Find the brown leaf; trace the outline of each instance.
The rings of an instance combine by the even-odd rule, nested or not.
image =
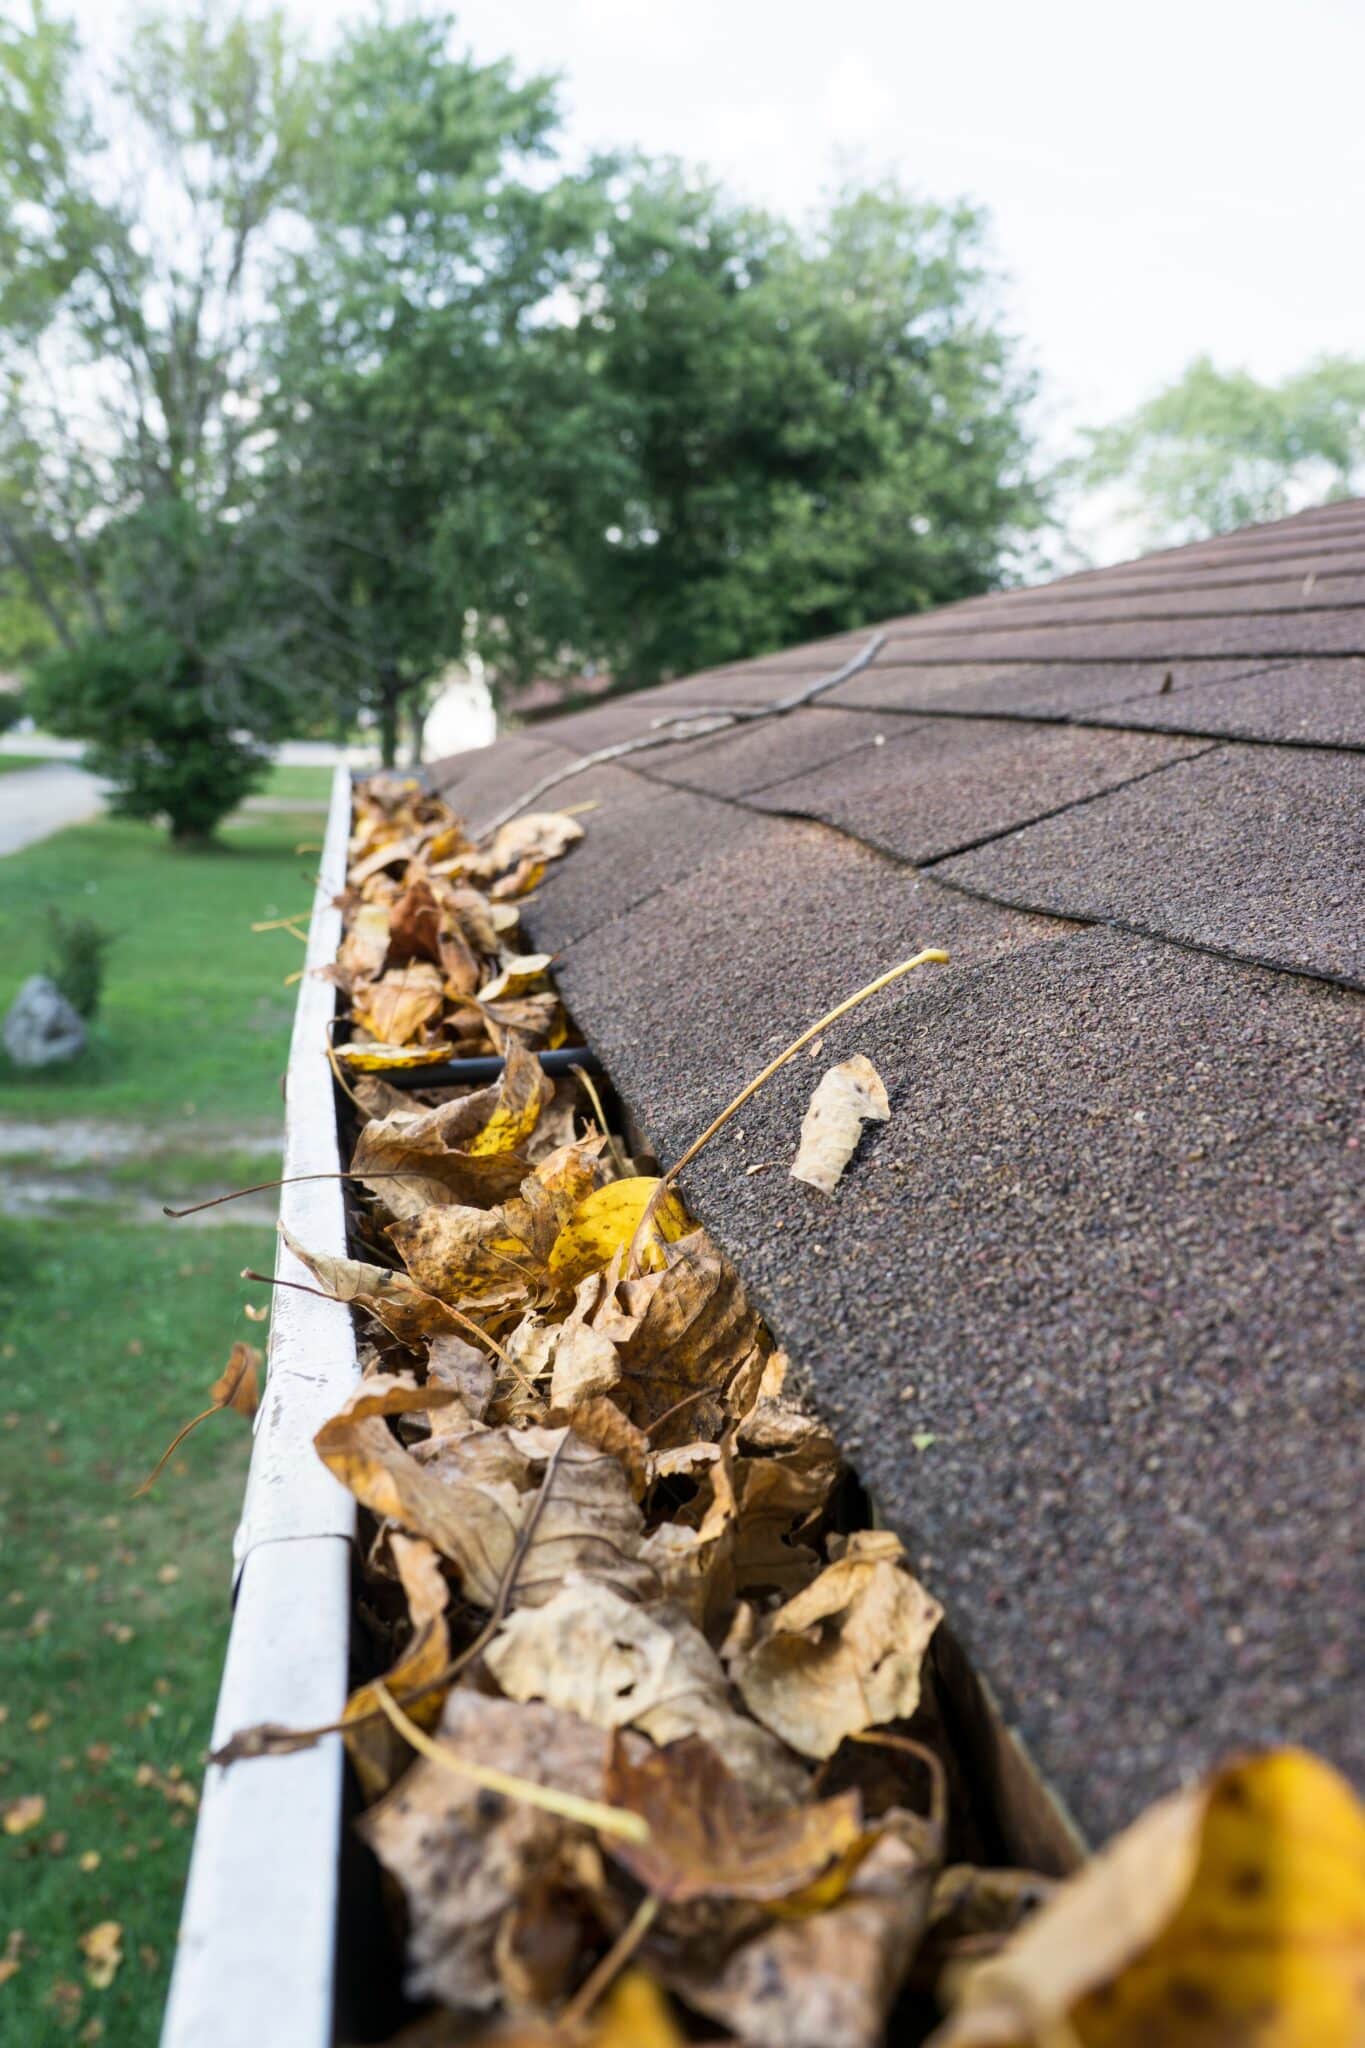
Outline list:
[[[624,1474],[614,1461],[564,1431],[471,1428],[455,1435],[436,1434],[411,1452],[402,1447],[384,1418],[455,1400],[451,1390],[392,1377],[370,1376],[314,1440],[327,1467],[370,1509],[432,1544],[459,1572],[463,1592],[475,1604],[491,1609],[517,1555],[518,1539],[534,1510],[534,1532],[517,1571],[513,1605],[546,1600],[568,1572],[603,1581],[637,1597],[652,1585],[652,1574],[636,1560],[641,1523]],[[556,1463],[548,1495],[539,1498],[552,1458]]]
[[[440,947],[442,924],[442,912],[430,882],[425,876],[417,875],[388,912],[389,958],[396,965],[419,959],[442,965]]]
[[[210,1400],[216,1406],[229,1408],[247,1418],[253,1417],[259,1404],[259,1372],[263,1355],[254,1347],[239,1340],[233,1344],[227,1363],[210,1390]]]
[[[473,875],[486,879],[500,876],[528,861],[542,863],[560,856],[583,835],[583,827],[565,813],[525,813],[500,827],[488,844],[470,864],[468,871]]]
[[[806,1781],[804,1771],[771,1735],[732,1708],[723,1667],[703,1636],[676,1607],[634,1607],[607,1585],[569,1582],[542,1604],[510,1615],[484,1654],[486,1663],[504,1692],[519,1700],[539,1699],[607,1729],[633,1727],[661,1745],[691,1735],[702,1735],[764,1803],[799,1797]]]
[[[375,982],[356,985],[352,995],[352,1020],[377,1043],[403,1048],[417,1040],[424,1026],[440,1015],[443,1001],[443,988],[439,969],[427,962],[418,962],[405,967],[392,969]]]
[[[694,1736],[636,1754],[617,1737],[612,1743],[606,1777],[606,1801],[641,1814],[651,1829],[648,1843],[610,1842],[608,1852],[657,1897],[677,1904],[712,1896],[767,1901],[787,1898],[807,1886],[863,1837],[858,1794],[766,1811],[752,1804],[745,1785],[729,1771],[710,1743]]]
[[[857,1146],[864,1122],[889,1120],[890,1109],[885,1087],[873,1065],[864,1055],[856,1055],[826,1071],[815,1089],[802,1124],[798,1153],[790,1170],[792,1176],[832,1195]]]
[[[450,1640],[445,1618],[448,1590],[437,1551],[429,1543],[393,1531],[388,1540],[408,1604],[410,1635],[402,1654],[383,1681],[401,1703],[409,1690],[430,1685],[450,1662]],[[386,1792],[407,1763],[408,1750],[387,1719],[380,1715],[373,1685],[366,1684],[351,1694],[344,1711],[344,1740],[367,1804]],[[410,1702],[405,1709],[420,1726],[429,1729],[439,1720],[444,1691],[433,1688]]]
[[[699,1229],[666,1251],[667,1267],[612,1286],[605,1275],[596,1304],[583,1317],[595,1331],[607,1336],[616,1348],[620,1378],[611,1393],[638,1427],[651,1430],[670,1410],[687,1400],[688,1407],[651,1437],[658,1445],[717,1435],[727,1420],[751,1406],[770,1343],[736,1272],[705,1231]]]
[[[486,1210],[449,1202],[442,1206],[428,1207],[388,1227],[388,1234],[413,1281],[427,1293],[465,1309],[504,1309],[525,1303],[540,1282],[523,1239],[509,1231],[502,1207]]]
[[[388,952],[390,936],[389,912],[383,905],[363,904],[357,909],[338,951],[338,965],[349,979],[357,982],[375,979],[382,972]]]
[[[860,1531],[850,1538],[845,1552],[800,1593],[765,1619],[751,1648],[736,1661],[733,1675],[748,1708],[768,1727],[808,1757],[828,1758],[848,1735],[913,1713],[919,1699],[922,1658],[943,1611],[901,1564],[902,1548],[890,1531]]]
[[[423,1290],[405,1273],[354,1260],[310,1253],[280,1224],[280,1235],[293,1253],[315,1277],[322,1291],[332,1298],[354,1304],[374,1316],[402,1344],[418,1349],[427,1339],[439,1335],[468,1335],[468,1327],[440,1300]]]
[[[409,1770],[386,1800],[363,1817],[360,1830],[404,1891],[410,1923],[406,1987],[412,1996],[432,1996],[459,2010],[489,2013],[504,1995],[504,1979],[498,1953],[500,1932],[534,1882],[554,1872],[568,1898],[583,1891],[572,1857],[575,1842],[597,1855],[584,1831],[537,1808],[495,1796],[423,1759]],[[469,1760],[586,1799],[601,1799],[606,1748],[601,1733],[582,1721],[544,1706],[523,1706],[458,1689],[449,1695],[441,1717],[440,1736]]]
[[[884,1817],[884,1832],[857,1868],[843,1896],[827,1910],[772,1926],[706,1970],[694,1967],[664,1971],[665,1979],[691,2006],[729,2029],[749,2048],[880,2048],[886,2023],[923,1927],[934,1868],[913,1844],[897,1836],[892,1815]]]

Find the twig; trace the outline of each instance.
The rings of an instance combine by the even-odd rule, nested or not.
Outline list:
[[[660,729],[592,752],[568,766],[551,771],[495,816],[484,828],[485,840],[554,787],[589,768],[611,762],[639,752],[691,738],[707,737],[735,725],[788,714],[858,673],[872,661],[885,643],[886,634],[879,632],[873,635],[861,651],[835,671],[764,707],[714,707],[680,712],[655,722]]]
[[[618,1178],[627,1178],[627,1167],[625,1158],[610,1127],[598,1092],[586,1068],[575,1063],[569,1070],[578,1080],[589,1097],[605,1140],[609,1154],[616,1169]]]
[[[621,1972],[644,1938],[658,1913],[661,1901],[656,1895],[646,1894],[629,1923],[558,2016],[557,2029],[566,2034],[583,2023],[601,1997]]]
[[[625,1263],[627,1270],[637,1270],[638,1249],[668,1188],[678,1175],[700,1152],[748,1099],[802,1048],[853,1009],[911,971],[929,963],[948,964],[949,954],[941,948],[927,948],[891,969],[845,999],[812,1024],[755,1076],[662,1175],[636,1226]]]
[[[177,1432],[146,1479],[136,1489],[131,1498],[140,1499],[149,1492],[175,1452],[193,1430],[204,1420],[230,1406],[252,1362],[252,1357],[243,1358],[233,1382],[221,1398],[195,1416]]]

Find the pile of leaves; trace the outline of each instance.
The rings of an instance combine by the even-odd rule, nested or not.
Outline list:
[[[860,1525],[835,1441],[794,1395],[787,1364],[722,1251],[655,1174],[637,1169],[578,1080],[546,1078],[534,1049],[563,1042],[569,1027],[542,956],[520,952],[515,903],[581,829],[566,816],[522,817],[480,848],[438,800],[389,781],[358,792],[338,977],[355,1039],[337,1049],[360,1120],[353,1149],[355,1258],[294,1248],[322,1289],[360,1312],[362,1378],[316,1448],[364,1508],[365,1619],[377,1674],[347,1702],[343,1736],[367,1807],[359,1825],[388,1877],[403,1936],[406,1992],[431,2008],[403,2042],[587,2043],[622,2048],[721,2038],[759,2048],[874,2048],[899,2000],[969,1976],[951,2043],[1351,2040],[1346,1976],[1318,2034],[1255,2031],[1249,1998],[1273,2009],[1284,1888],[1262,1812],[1308,1796],[1342,1857],[1361,1863],[1360,1810],[1324,1765],[1288,1754],[1249,1761],[1151,1817],[1120,1878],[1142,1909],[1121,1911],[1103,1862],[1061,1888],[1028,1873],[946,1865],[953,1760],[924,1738],[925,1657],[941,1615],[889,1532]],[[491,1047],[506,1057],[493,1086],[414,1097],[383,1077],[386,1064]],[[1227,2029],[1204,2024],[1226,1993],[1228,1914],[1261,1962]],[[841,1082],[845,1123],[887,1113],[872,1070]],[[1194,1985],[1198,2024],[1182,2032],[1166,2000],[1173,1974]],[[281,1730],[239,1735],[221,1761],[289,1745]],[[821,1102],[802,1148],[828,1151],[831,1103]],[[1360,1915],[1360,1878],[1335,1896],[1336,1927]],[[802,1173],[838,1177],[826,1158]]]

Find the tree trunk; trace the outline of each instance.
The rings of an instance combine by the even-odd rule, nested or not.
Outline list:
[[[381,674],[379,713],[379,735],[382,767],[390,770],[396,765],[402,693],[400,682],[396,669],[386,667]]]

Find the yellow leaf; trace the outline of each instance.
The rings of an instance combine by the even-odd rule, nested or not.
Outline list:
[[[550,1269],[570,1284],[608,1265],[616,1252],[629,1245],[659,1184],[657,1177],[634,1177],[611,1182],[590,1192],[577,1206],[552,1246],[549,1258]],[[652,1230],[666,1242],[676,1242],[690,1231],[691,1223],[679,1198],[670,1190],[653,1214]],[[663,1263],[655,1247],[653,1264]],[[651,1246],[645,1245],[646,1263]]]
[[[481,1129],[466,1140],[465,1149],[475,1156],[490,1156],[505,1152],[518,1152],[535,1129],[542,1111],[554,1095],[553,1083],[545,1075],[536,1056],[514,1039],[510,1044],[494,1108]]]
[[[112,1982],[123,1959],[122,1944],[122,1925],[115,1921],[110,1920],[99,1923],[80,1936],[79,1944],[86,1961],[86,1976],[95,1989],[106,1989]]]
[[[421,1046],[393,1046],[371,1041],[353,1041],[336,1049],[336,1055],[347,1067],[360,1072],[376,1072],[424,1066],[453,1058],[455,1049],[452,1043],[446,1042]]]
[[[46,1812],[45,1798],[39,1794],[21,1795],[8,1804],[4,1811],[3,1829],[7,1835],[16,1836],[28,1831],[42,1822]]]
[[[1322,1761],[1301,1750],[1283,1749],[1234,1759],[1193,1787],[1156,1804],[1058,1892],[998,1955],[965,1980],[958,2013],[935,2039],[939,2048],[1024,2048],[1055,2035],[1089,2048],[1136,2048],[1154,2040],[1175,2048],[1360,2048],[1365,1957],[1365,1811],[1344,1780]]]

